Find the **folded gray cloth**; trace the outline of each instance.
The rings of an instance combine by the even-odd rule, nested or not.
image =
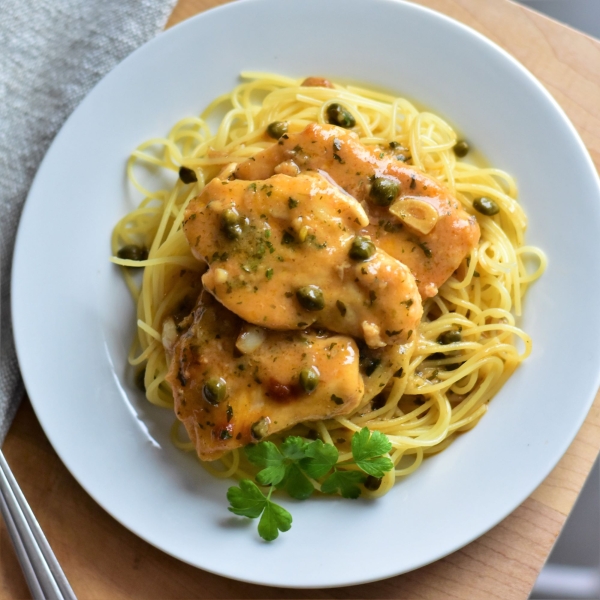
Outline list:
[[[84,96],[100,78],[136,48],[159,32],[164,26],[177,0],[1,0],[0,5],[0,307],[0,444],[4,438],[23,394],[22,383],[15,354],[11,323],[10,298],[10,269],[17,225],[24,201],[38,166],[53,138],[65,120]]]

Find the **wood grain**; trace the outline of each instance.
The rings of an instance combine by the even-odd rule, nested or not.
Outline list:
[[[505,600],[526,598],[578,495],[600,449],[600,394],[579,434],[555,469],[535,492],[507,518],[488,533],[456,553],[416,571],[380,582],[347,588],[305,591],[261,587],[230,581],[183,564],[137,538],[96,505],[68,473],[46,439],[27,400],[23,403],[2,449],[80,599],[181,598],[291,598],[500,599]],[[600,168],[600,43],[507,0],[421,0],[415,2],[446,14],[478,30],[509,51],[543,82],[572,120],[588,148],[596,166]],[[0,598],[15,599],[29,596],[4,525],[0,523]],[[169,21],[168,26],[227,0],[180,0]]]

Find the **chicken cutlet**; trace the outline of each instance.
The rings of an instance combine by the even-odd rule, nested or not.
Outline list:
[[[246,321],[275,330],[298,330],[314,325],[339,333],[363,339],[373,348],[406,342],[418,326],[422,313],[421,301],[414,277],[406,266],[377,247],[367,234],[359,235],[370,223],[360,203],[317,173],[294,176],[279,174],[262,181],[212,180],[185,210],[184,231],[195,257],[208,263],[209,269],[202,277],[203,284],[223,305]]]
[[[235,178],[246,180],[265,179],[277,172],[324,171],[344,190],[362,203],[371,221],[362,231],[362,235],[369,235],[377,246],[409,267],[416,279],[423,299],[436,295],[439,287],[448,279],[478,242],[480,231],[475,217],[468,214],[446,188],[434,179],[377,147],[368,147],[361,143],[356,133],[331,125],[310,124],[302,132],[283,135],[277,143],[238,165],[234,173]]]
[[[364,386],[359,370],[359,352],[356,344],[350,337],[309,330],[284,332],[268,330],[245,323],[204,291],[192,313],[176,327],[172,319],[165,320],[164,329],[175,331],[175,336],[163,333],[170,362],[167,380],[173,389],[176,416],[183,422],[201,460],[211,461],[234,449],[257,441],[300,422],[325,419],[350,413],[363,398]]]

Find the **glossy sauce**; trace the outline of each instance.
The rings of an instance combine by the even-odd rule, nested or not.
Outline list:
[[[278,142],[237,167],[235,177],[242,179],[265,179],[271,176],[281,163],[294,164],[301,171],[325,171],[337,184],[361,203],[368,215],[370,222],[363,232],[371,237],[380,248],[408,266],[418,282],[420,294],[424,298],[435,296],[439,287],[447,280],[478,242],[480,233],[475,217],[467,214],[446,189],[432,178],[397,159],[393,153],[362,145],[356,134],[341,128],[328,125],[311,124],[302,132],[283,136]],[[383,206],[379,206],[372,201],[370,193],[374,177],[389,178],[398,184],[401,198],[416,198],[431,205],[439,215],[435,226],[427,235],[409,227]]]
[[[363,397],[364,387],[359,370],[359,355],[357,345],[350,337],[312,331],[283,332],[263,330],[264,341],[250,352],[242,354],[235,345],[246,326],[243,321],[222,306],[207,292],[203,292],[193,313],[179,325],[180,335],[170,351],[172,358],[167,380],[173,388],[176,415],[183,422],[200,458],[204,460],[214,460],[231,450],[251,443],[303,421],[331,418],[352,411]],[[216,405],[207,399],[204,388],[208,380],[221,378],[227,386],[224,398]],[[318,384],[310,394],[304,391],[298,381],[301,369],[313,369],[318,375]]]
[[[356,235],[368,226],[369,221],[361,205],[317,173],[294,177],[275,175],[264,181],[224,181],[214,178],[190,204],[186,212],[184,230],[195,256],[209,264],[209,269],[202,279],[204,285],[223,305],[246,321],[276,330],[302,329],[312,325],[364,339],[371,348],[405,342],[417,327],[423,312],[415,280],[405,265],[378,249],[365,262],[349,258],[349,249]],[[308,311],[298,299],[298,290],[315,285],[323,292],[323,308]],[[231,239],[224,222],[224,213],[235,209],[242,224],[238,237]]]

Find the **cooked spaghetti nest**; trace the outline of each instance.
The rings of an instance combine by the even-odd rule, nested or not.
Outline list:
[[[354,413],[334,419],[303,424],[290,430],[305,435],[318,434],[324,442],[338,445],[340,462],[352,458],[347,441],[352,433],[366,427],[386,433],[393,446],[390,456],[396,467],[385,475],[377,491],[366,491],[367,497],[383,496],[398,478],[416,471],[425,456],[444,450],[458,434],[474,427],[487,410],[488,403],[531,351],[531,338],[514,323],[522,311],[522,299],[529,285],[543,273],[547,261],[541,249],[524,245],[527,217],[518,202],[515,180],[505,172],[458,160],[453,151],[458,136],[449,124],[433,113],[419,110],[406,99],[356,86],[301,87],[301,81],[273,74],[242,73],[243,83],[213,101],[199,117],[187,117],[176,123],[166,138],[150,138],[133,152],[127,164],[128,179],[143,197],[141,204],[118,222],[111,237],[113,262],[122,266],[124,277],[137,305],[137,334],[129,354],[129,362],[142,378],[147,399],[156,405],[172,409],[174,396],[165,378],[169,367],[161,339],[162,321],[175,311],[205,268],[193,257],[181,227],[187,203],[227,164],[241,162],[274,143],[265,136],[266,126],[275,121],[287,121],[290,132],[302,131],[309,123],[327,123],[327,106],[337,102],[356,117],[355,129],[364,145],[387,146],[394,141],[406,151],[407,162],[443,183],[470,214],[477,214],[481,230],[480,242],[434,297],[425,301],[423,317],[411,352],[405,354],[401,377],[392,378],[377,402],[358,407]],[[150,189],[141,183],[139,176],[164,172],[176,175],[182,165],[194,169],[199,181],[185,186],[178,178],[172,186]],[[237,449],[221,459],[222,469],[204,464],[209,471],[220,477],[247,476],[248,464]],[[148,258],[140,262],[116,258],[119,248],[130,243],[148,247]],[[494,217],[482,216],[473,209],[473,200],[483,196],[495,200],[501,211]],[[436,341],[444,332],[460,330],[462,340],[447,347]],[[192,443],[180,440],[177,420],[172,429],[172,441],[182,449],[193,451]],[[144,267],[140,285],[128,267]],[[214,135],[209,124],[215,120],[218,126]]]

